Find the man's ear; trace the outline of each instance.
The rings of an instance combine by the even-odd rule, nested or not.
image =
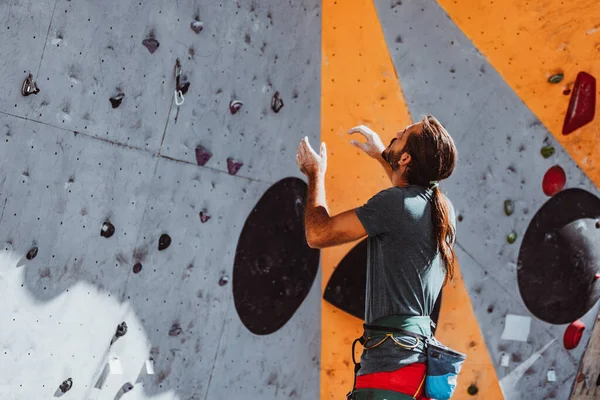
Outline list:
[[[402,154],[399,161],[398,162],[399,165],[404,166],[410,163],[411,159],[411,155],[407,152],[406,152]]]

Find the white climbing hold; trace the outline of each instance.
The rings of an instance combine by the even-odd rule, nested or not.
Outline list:
[[[121,361],[116,358],[112,358],[114,359],[109,360],[109,364],[110,374],[115,375],[122,375],[123,371]]]
[[[509,365],[509,361],[510,359],[508,355],[506,354],[504,354],[501,359],[501,366],[506,367],[510,366]]]
[[[556,380],[556,374],[554,370],[548,370],[547,374],[547,378],[548,382],[555,382]]]
[[[152,375],[154,374],[154,367],[153,360],[150,359],[145,361],[145,365],[146,371],[147,374]]]

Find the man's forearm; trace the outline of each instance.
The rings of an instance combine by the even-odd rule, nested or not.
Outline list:
[[[330,217],[326,200],[324,178],[324,174],[313,174],[308,177],[308,187],[307,202],[305,212],[305,227],[307,241],[310,238],[314,238],[320,230],[324,229]]]

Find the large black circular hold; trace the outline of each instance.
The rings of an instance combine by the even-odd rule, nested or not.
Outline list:
[[[113,235],[115,231],[115,227],[114,226],[110,221],[106,221],[102,226],[101,231],[101,233],[100,233],[102,237],[109,238]]]
[[[162,234],[160,238],[159,239],[158,250],[161,251],[169,247],[171,243],[171,239],[169,235],[167,234]]]
[[[137,274],[142,270],[142,264],[138,262],[139,263],[136,263],[133,267],[133,271],[136,275]]]
[[[518,259],[517,273],[519,290],[525,305],[535,317],[552,324],[566,324],[578,319],[588,312],[600,297],[600,281],[595,280],[595,274],[600,271],[600,229],[596,229],[596,222],[600,212],[600,199],[585,190],[579,189],[567,189],[556,194],[543,205],[532,219],[523,238]]]
[[[249,215],[242,229],[238,242],[233,268],[232,285],[235,308],[243,324],[253,333],[259,335],[271,334],[281,328],[291,318],[307,296],[314,282],[318,269],[320,253],[318,249],[311,249],[306,242],[304,227],[304,215],[297,213],[296,199],[306,197],[307,187],[305,182],[297,178],[285,178],[272,185],[264,194]]]
[[[73,382],[72,378],[69,378],[64,381],[63,381],[59,387],[59,388],[62,393],[66,393],[68,391],[72,388]]]
[[[127,333],[128,327],[126,323],[127,322],[123,322],[117,326],[117,329],[115,335],[117,337],[121,337],[125,335]]]
[[[30,249],[27,254],[26,257],[28,260],[31,260],[37,256],[38,252],[38,247],[34,247]]]

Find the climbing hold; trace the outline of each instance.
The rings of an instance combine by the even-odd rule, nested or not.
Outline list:
[[[240,169],[243,165],[243,163],[239,161],[229,158],[227,159],[227,163],[228,173],[231,175],[235,175]]]
[[[507,216],[509,216],[513,214],[514,210],[514,204],[512,200],[505,200],[504,205],[504,211]]]
[[[138,262],[139,263],[136,263],[133,267],[133,271],[136,275],[137,274],[142,270],[142,264]]]
[[[543,178],[542,187],[544,193],[548,196],[552,196],[561,191],[564,187],[566,183],[566,175],[564,171],[561,167],[557,165],[550,168],[546,173]]]
[[[126,393],[132,390],[134,386],[131,383],[127,382],[122,387],[122,392],[125,393]]]
[[[575,348],[579,343],[583,334],[585,328],[585,324],[580,320],[576,320],[569,325],[565,331],[563,339],[563,343],[565,348],[569,350]]]
[[[30,249],[27,254],[26,257],[28,260],[31,260],[36,257],[38,253],[38,248],[36,247],[34,247]]]
[[[516,241],[517,237],[517,233],[513,231],[507,235],[507,241],[509,244],[513,244]]]
[[[28,96],[32,94],[37,94],[41,91],[40,90],[37,85],[33,80],[33,75],[29,74],[22,84],[21,93],[24,96]]]
[[[63,381],[63,382],[59,387],[60,391],[63,393],[65,393],[71,389],[73,383],[72,378],[68,378],[67,380]]]
[[[229,281],[229,277],[227,275],[223,275],[220,279],[219,282],[219,286],[225,286]]]
[[[187,81],[183,83],[179,86],[179,91],[180,91],[185,95],[188,91],[190,86],[190,82],[187,82]]]
[[[158,250],[161,251],[169,247],[171,243],[171,239],[169,235],[167,234],[162,234],[160,238],[159,239]]]
[[[197,34],[199,34],[203,29],[204,25],[197,17],[196,20],[193,21],[190,26],[193,31]]]
[[[160,43],[154,38],[153,37],[149,37],[149,38],[144,39],[142,43],[148,50],[152,55],[157,49],[160,45]]]
[[[571,93],[571,89],[566,89],[563,91],[563,95],[569,95]]]
[[[599,374],[597,379],[596,382],[596,387],[599,387],[600,385],[600,374]]]
[[[232,100],[229,105],[229,108],[232,115],[236,114],[242,106],[244,104],[240,101],[236,100]]]
[[[598,229],[600,229],[600,220],[597,220],[595,224],[595,227]]]
[[[564,74],[562,73],[558,73],[556,74],[551,76],[548,80],[548,82],[555,84],[560,83],[564,78]]]
[[[550,157],[555,154],[555,149],[554,147],[550,145],[547,145],[543,147],[540,152],[542,156],[546,159]]]
[[[469,395],[473,396],[477,394],[478,392],[478,388],[475,384],[472,384],[468,387],[467,391]]]
[[[567,135],[580,128],[593,120],[595,115],[596,93],[596,81],[594,77],[584,72],[579,72],[575,82],[573,92],[571,96],[562,131],[563,135]]]
[[[182,330],[179,324],[174,322],[169,332],[169,336],[177,336],[182,333]]]
[[[283,101],[280,97],[280,92],[276,91],[273,96],[272,100],[271,105],[272,110],[276,113],[278,113],[284,105]]]
[[[102,225],[101,232],[101,236],[106,238],[110,238],[114,233],[115,232],[115,228],[113,224],[109,221],[107,221]]]
[[[124,98],[124,94],[122,93],[120,93],[113,97],[112,97],[109,99],[111,103],[113,109],[119,107],[121,103],[123,98]]]
[[[199,215],[202,223],[205,223],[211,218],[210,215],[206,214],[206,211],[204,210],[202,211],[200,211]]]
[[[200,146],[199,145],[196,149],[196,160],[198,165],[200,166],[204,166],[212,156],[212,153]]]
[[[600,273],[596,273],[594,277],[594,280],[596,280],[600,279]]]
[[[127,322],[122,322],[122,323],[118,325],[116,331],[115,336],[117,337],[121,337],[125,335],[127,333],[128,327],[126,323]]]

